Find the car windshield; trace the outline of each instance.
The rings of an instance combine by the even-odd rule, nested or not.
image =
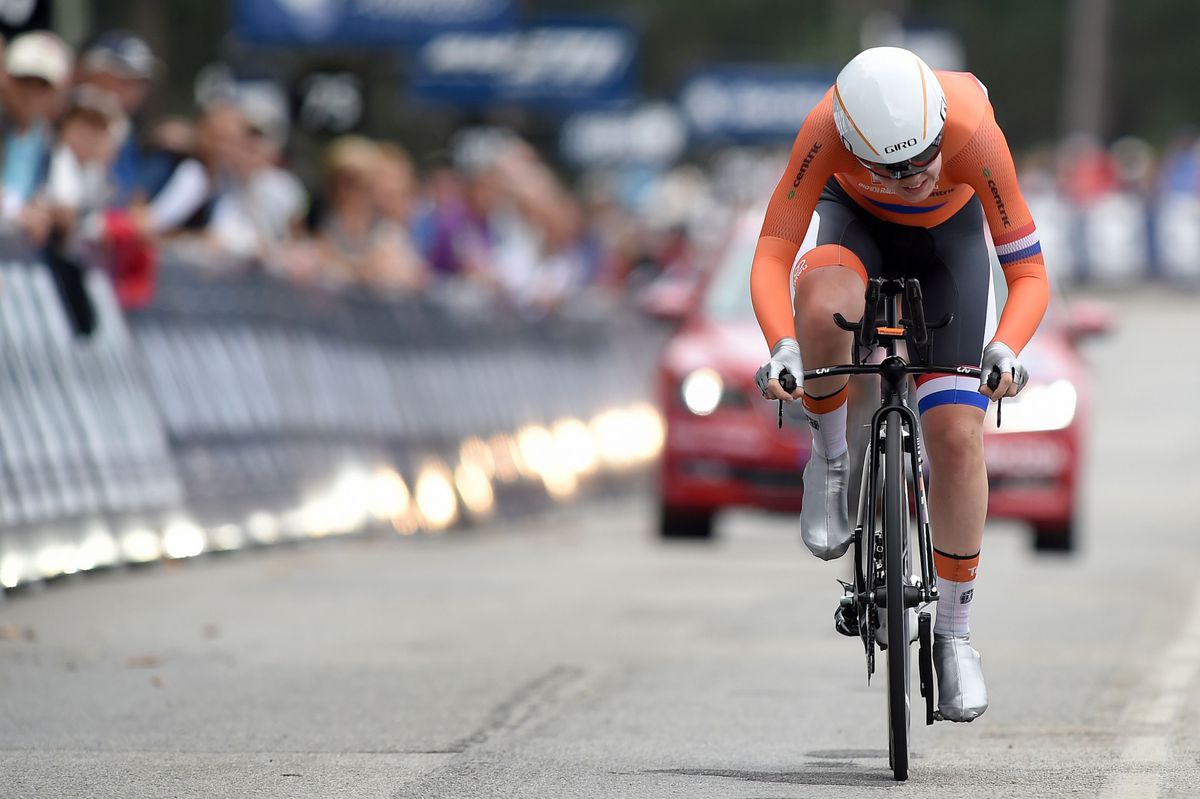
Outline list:
[[[719,321],[735,321],[754,318],[749,289],[749,274],[757,240],[753,237],[742,237],[734,241],[720,261],[704,298],[704,309],[709,318]]]

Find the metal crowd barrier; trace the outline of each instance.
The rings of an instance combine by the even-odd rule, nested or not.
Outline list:
[[[1027,197],[1037,227],[1047,265],[1066,281],[1098,287],[1122,287],[1153,281],[1191,288],[1200,287],[1200,199],[1190,194],[1165,194],[1150,200],[1131,193],[1113,193],[1080,208],[1055,194],[1035,193]]]
[[[0,354],[7,378],[0,382],[0,585],[8,588],[73,571],[388,526],[402,533],[437,532],[455,524],[564,499],[652,460],[661,444],[661,422],[648,400],[660,332],[621,308],[581,306],[550,318],[528,320],[485,303],[467,307],[431,298],[392,301],[300,288],[260,273],[217,277],[168,256],[161,267],[155,302],[146,309],[122,315],[106,276],[89,272],[84,285],[97,319],[92,335],[76,334],[47,266],[10,244],[11,256],[0,263]]]

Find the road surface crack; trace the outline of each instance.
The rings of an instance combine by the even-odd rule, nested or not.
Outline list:
[[[551,668],[519,686],[491,710],[481,725],[468,735],[447,747],[447,751],[461,754],[470,749],[478,747],[501,734],[514,732],[529,723],[532,719],[549,711],[558,701],[563,690],[581,678],[584,672],[581,668],[559,664]]]

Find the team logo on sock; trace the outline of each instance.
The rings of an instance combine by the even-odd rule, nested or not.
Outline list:
[[[960,604],[967,604],[971,602],[973,597],[973,588],[965,591],[962,594],[959,601]]]

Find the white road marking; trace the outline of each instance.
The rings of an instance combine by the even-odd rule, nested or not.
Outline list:
[[[1162,765],[1167,761],[1169,750],[1169,729],[1186,699],[1188,689],[1200,673],[1200,591],[1194,598],[1191,612],[1178,638],[1169,645],[1158,659],[1159,666],[1149,671],[1145,682],[1121,717],[1123,723],[1130,732],[1120,745],[1120,761],[1130,768],[1141,767],[1140,771],[1116,771],[1110,775],[1101,796],[1110,799],[1133,797],[1140,799],[1154,799],[1159,795]],[[1152,767],[1153,771],[1144,771],[1146,766]]]
[[[1156,773],[1122,773],[1113,775],[1098,799],[1157,799],[1159,793],[1160,775]]]
[[[1132,737],[1126,740],[1122,751],[1121,758],[1124,762],[1150,764],[1160,764],[1166,762],[1168,742],[1166,735],[1145,735]]]

